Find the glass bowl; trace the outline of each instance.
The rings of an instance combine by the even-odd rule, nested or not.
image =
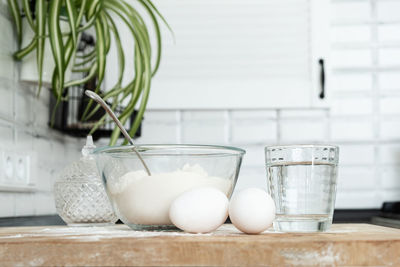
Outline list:
[[[172,224],[168,216],[170,203],[178,196],[189,189],[205,186],[210,186],[218,189],[230,198],[237,180],[243,155],[245,151],[239,148],[222,146],[200,145],[138,145],[137,148],[151,171],[151,176],[147,175],[141,162],[133,150],[133,146],[125,146],[107,147],[96,149],[93,153],[108,196],[117,215],[125,224],[135,230],[161,230],[176,229]]]

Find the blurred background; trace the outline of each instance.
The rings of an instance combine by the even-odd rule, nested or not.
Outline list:
[[[236,190],[252,186],[266,188],[264,149],[265,145],[284,144],[327,143],[340,145],[340,161],[336,209],[379,209],[384,201],[400,201],[400,0],[306,0],[196,1],[162,0],[154,2],[169,22],[175,33],[175,40],[165,31],[162,61],[159,72],[153,81],[148,107],[145,113],[137,143],[185,143],[216,144],[242,147],[246,152]],[[5,217],[55,214],[53,185],[58,173],[69,163],[79,158],[84,139],[49,128],[50,90],[43,89],[40,97],[36,97],[36,87],[20,81],[20,67],[11,56],[16,49],[16,39],[6,1],[0,2],[0,137],[0,217]],[[111,54],[108,58],[105,89],[116,80],[114,58]],[[123,40],[125,52],[132,55],[131,40]],[[107,137],[95,141],[97,146],[108,145]]]

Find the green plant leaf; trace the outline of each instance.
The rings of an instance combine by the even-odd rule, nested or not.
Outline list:
[[[100,89],[101,84],[104,78],[106,62],[106,58],[107,54],[106,49],[107,42],[105,39],[103,24],[105,22],[98,20],[97,19],[95,23],[96,37],[96,48],[95,46],[97,57],[97,63],[96,61],[97,67],[97,84],[94,92],[98,92]],[[93,99],[90,99],[84,111],[82,116],[82,120],[86,120],[88,118],[87,116],[90,109],[93,103]]]
[[[100,88],[100,86],[104,78],[106,62],[106,58],[107,54],[106,49],[107,42],[105,38],[104,30],[102,21],[98,20],[97,19],[95,24],[96,36],[96,52],[97,56],[98,74],[98,83],[95,90],[97,93]]]
[[[111,30],[113,33],[114,38],[117,52],[119,69],[119,76],[116,85],[113,86],[113,88],[118,88],[121,86],[123,78],[125,66],[125,57],[120,37],[118,30],[115,23],[111,17],[107,12],[106,14],[109,19],[110,25]]]
[[[88,75],[85,77],[81,79],[77,80],[75,80],[65,83],[65,87],[77,86],[78,85],[83,84],[87,82],[91,79],[96,76],[97,72],[97,63],[95,63],[91,68]]]
[[[19,47],[20,46],[22,41],[22,23],[20,9],[18,4],[18,0],[7,0],[10,12],[13,18],[17,34],[17,39]]]
[[[85,58],[79,62],[75,62],[74,65],[74,67],[77,67],[92,63],[95,58],[96,58],[96,54],[95,53],[91,53],[93,54],[89,57],[87,58]]]
[[[29,0],[22,0],[23,5],[23,9],[27,20],[32,30],[36,32],[36,28],[33,21],[32,14],[29,4]]]
[[[35,37],[34,39],[32,39],[30,43],[25,47],[19,50],[13,54],[13,56],[16,60],[20,60],[30,53],[31,52],[36,48],[37,40]]]
[[[79,26],[81,22],[86,9],[87,0],[82,0],[80,7],[78,16],[76,22],[76,27],[78,27]]]
[[[89,67],[75,68],[72,69],[72,72],[88,72],[90,71],[92,67],[90,65]]]
[[[153,26],[154,24],[154,28],[156,35],[157,45],[157,49],[155,65],[153,69],[152,75],[154,76],[158,69],[161,61],[162,45],[162,40],[160,27],[156,17],[152,11],[152,6],[147,5],[147,1],[141,0],[140,1],[147,11],[147,12],[152,20]],[[156,8],[155,10],[158,12]],[[163,19],[162,15],[161,18]]]
[[[94,17],[98,17],[97,16],[101,9],[102,1],[100,0],[89,0],[88,5],[88,6],[85,11],[86,11],[86,16],[89,20],[90,19]]]
[[[63,87],[61,85],[61,92],[57,89],[60,88],[60,82],[58,74],[57,69],[54,69],[52,79],[52,89],[53,93],[57,100],[56,106],[58,106],[59,102],[61,102],[62,98],[63,91]],[[70,36],[67,41],[66,43],[64,56],[64,61],[67,65],[71,58],[74,50],[73,48],[72,37]],[[55,114],[52,115],[51,125],[53,125],[53,118]],[[56,107],[53,111],[54,114],[56,111]]]
[[[67,9],[68,19],[72,36],[73,40],[74,48],[77,44],[77,26],[78,16],[75,4],[73,0],[65,0],[66,7]]]
[[[172,29],[167,21],[164,17],[159,11],[156,7],[152,2],[153,1],[147,0],[139,0],[139,1],[144,3],[145,4],[146,4],[152,8],[154,12],[158,15],[167,27],[173,36],[175,40],[173,29],[172,31]]]
[[[46,37],[45,39],[46,29],[46,21],[47,13],[46,15],[47,7],[47,1],[43,0],[36,0],[36,25],[37,47],[36,45],[37,51],[37,66],[39,78],[38,85],[38,94],[39,96],[41,90],[42,84],[43,61],[44,57],[45,45]]]
[[[101,24],[103,28],[105,48],[105,53],[107,54],[110,48],[111,44],[110,28],[109,27],[108,18],[103,11],[99,15],[99,19],[101,20]]]
[[[62,93],[64,86],[64,75],[66,67],[64,57],[64,48],[60,26],[60,12],[61,8],[62,0],[50,0],[49,17],[49,36],[54,60],[55,60],[56,69],[58,78],[58,82],[53,82],[52,86],[57,88],[52,88],[55,90],[57,99],[61,99]]]
[[[106,6],[121,18],[123,22],[127,25],[134,37],[135,43],[135,80],[130,85],[124,93],[124,95],[130,95],[130,101],[122,113],[119,117],[121,121],[126,121],[134,111],[137,102],[142,94],[142,100],[139,108],[138,115],[133,123],[130,131],[130,135],[134,135],[134,134],[141,122],[148,98],[148,93],[150,88],[151,74],[151,59],[150,50],[151,52],[150,38],[148,34],[147,29],[142,19],[133,8],[123,3],[126,2],[112,0],[105,2]],[[115,144],[116,141],[119,135],[119,130],[115,128],[111,137],[110,144]]]
[[[84,54],[80,54],[82,55],[78,54],[77,53],[76,58],[82,59],[86,59],[93,56],[96,57],[96,50],[94,49],[88,53]]]

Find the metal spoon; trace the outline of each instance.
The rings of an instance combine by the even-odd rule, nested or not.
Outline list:
[[[133,147],[133,150],[136,154],[140,160],[144,167],[148,175],[151,176],[150,170],[149,169],[139,152],[137,150],[133,140],[129,135],[122,124],[112,110],[100,96],[94,92],[86,89],[85,93],[87,96],[94,100],[101,105],[114,121],[120,129],[125,138],[126,138]]]

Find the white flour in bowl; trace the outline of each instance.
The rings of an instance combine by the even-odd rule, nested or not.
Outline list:
[[[120,214],[126,222],[137,224],[152,225],[168,225],[172,224],[169,218],[169,208],[173,200],[185,191],[196,187],[207,186],[211,186],[218,189],[227,194],[232,190],[233,181],[217,177],[209,176],[201,166],[197,165],[185,165],[184,167],[173,172],[161,173],[155,173],[150,176],[144,171],[133,171],[125,174],[116,182],[107,184],[110,196],[116,205]]]

